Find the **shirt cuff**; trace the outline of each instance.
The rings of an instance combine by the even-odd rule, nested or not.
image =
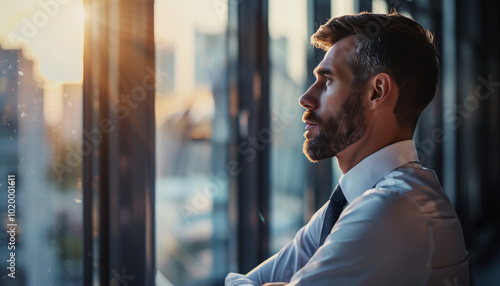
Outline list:
[[[226,277],[225,282],[225,286],[262,286],[251,280],[246,276],[242,274],[236,273],[229,273]]]

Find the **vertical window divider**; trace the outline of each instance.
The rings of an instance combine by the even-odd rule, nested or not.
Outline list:
[[[83,145],[89,148],[83,158],[84,224],[84,285],[112,285],[125,282],[137,285],[155,285],[154,199],[155,195],[155,65],[153,0],[138,1],[86,0],[84,4],[86,13],[84,52],[84,108]]]
[[[238,216],[237,222],[238,228],[238,261],[239,271],[246,272],[267,258],[269,246],[269,211],[270,189],[269,181],[270,147],[269,141],[270,132],[269,67],[268,44],[269,40],[268,23],[268,0],[262,1],[238,1],[237,9],[238,33],[238,58],[237,71],[238,93],[237,156],[241,171],[238,176],[237,206]]]

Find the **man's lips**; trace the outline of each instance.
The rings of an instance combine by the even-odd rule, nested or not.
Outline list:
[[[313,128],[318,126],[318,124],[314,122],[307,120],[303,122],[307,125],[306,126],[305,129],[308,130],[312,129]]]

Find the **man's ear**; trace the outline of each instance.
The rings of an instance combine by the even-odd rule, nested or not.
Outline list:
[[[378,73],[372,80],[372,93],[370,94],[369,103],[371,109],[375,109],[392,101],[397,98],[393,98],[398,94],[395,91],[395,85],[392,79],[388,74],[384,73]]]

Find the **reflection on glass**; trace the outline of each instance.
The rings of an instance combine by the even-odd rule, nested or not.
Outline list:
[[[307,1],[303,0],[299,1],[271,0],[269,4],[269,18],[271,77],[270,93],[271,101],[271,126],[273,139],[271,153],[271,191],[270,250],[271,254],[275,253],[293,238],[297,230],[303,225],[305,217],[304,176],[306,167],[305,158],[302,153],[302,147],[304,127],[301,121],[303,110],[298,103],[298,99],[303,92],[306,78],[308,37],[307,32]]]
[[[0,11],[0,210],[0,253],[1,285],[82,285],[83,272],[82,259],[82,206],[81,187],[82,89],[83,7],[80,1],[45,1],[28,0],[4,2]],[[7,198],[9,177],[15,178],[15,190],[10,189],[11,201]]]
[[[157,71],[156,118],[157,173],[156,188],[156,229],[157,285],[220,285],[228,271],[228,249],[229,229],[227,213],[229,179],[219,166],[226,161],[228,134],[228,120],[225,116],[227,97],[224,93],[226,51],[225,40],[227,21],[227,4],[222,1],[191,1],[157,0],[155,4],[155,32]]]

